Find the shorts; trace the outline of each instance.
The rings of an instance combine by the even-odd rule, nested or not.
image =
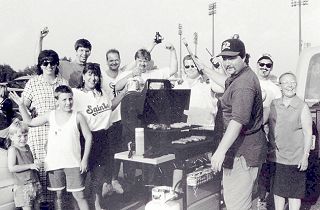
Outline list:
[[[272,190],[274,194],[285,198],[294,198],[301,199],[305,197],[306,185],[306,171],[299,171],[299,170],[296,165],[286,165],[284,164],[276,163],[276,168],[274,177],[272,181]]]
[[[32,183],[28,183],[24,185],[14,185],[13,192],[14,190],[14,198],[15,206],[18,207],[22,207],[33,206],[34,201],[40,198],[41,194],[41,186],[40,182],[36,182]]]
[[[51,191],[57,191],[65,189],[65,187],[68,192],[74,192],[83,191],[85,188],[85,178],[86,174],[82,174],[80,173],[80,169],[81,168],[78,167],[74,168],[66,168],[49,171],[48,170],[47,174],[49,181],[49,186],[46,188]]]

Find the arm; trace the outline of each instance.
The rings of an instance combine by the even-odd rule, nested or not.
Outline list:
[[[39,46],[38,51],[38,53],[39,55],[42,50],[43,44],[43,39],[46,37],[49,32],[48,27],[44,27],[40,32],[39,41],[38,46],[39,44],[38,48]]]
[[[141,74],[141,72],[136,68],[134,68],[131,73],[119,80],[115,85],[115,90],[116,92],[121,91],[126,87],[127,82],[129,78],[132,78],[136,76],[140,76]]]
[[[19,110],[23,119],[23,120],[28,126],[33,127],[39,126],[44,124],[48,122],[49,120],[49,113],[47,113],[45,114],[32,119],[31,118],[30,114],[29,114],[26,106],[23,99],[22,98],[18,96],[16,92],[10,92],[9,95],[12,100],[19,106]]]
[[[27,171],[28,170],[39,170],[39,166],[38,165],[34,163],[30,164],[27,164],[17,165],[16,160],[16,150],[12,147],[11,146],[8,150],[8,168],[11,173]]]
[[[228,77],[226,74],[223,74],[211,69],[206,66],[202,64],[201,64],[203,68],[202,67],[202,71],[213,81],[216,82],[219,86],[223,87],[225,86],[225,82]]]
[[[92,134],[86,121],[84,117],[81,113],[77,113],[77,123],[80,128],[85,140],[85,144],[84,153],[81,161],[80,172],[83,173],[87,171],[88,165],[88,161],[91,149],[92,143]]]
[[[241,130],[243,125],[234,120],[231,120],[221,141],[217,149],[213,155],[211,159],[211,162],[213,171],[220,171],[225,158],[225,155],[228,150],[237,138],[240,133]]]
[[[169,75],[170,73],[170,77],[177,73],[178,69],[178,63],[177,58],[176,51],[173,45],[169,43],[167,43],[165,47],[170,51],[170,64],[169,69],[170,67]]]
[[[224,93],[225,89],[225,88],[217,84],[217,83],[212,80],[211,80],[210,84],[211,82],[211,90],[216,93]]]
[[[123,98],[125,95],[127,91],[127,86],[125,86],[125,88],[117,94],[117,96],[112,99],[112,111],[114,111],[120,103]]]
[[[301,113],[301,121],[304,139],[304,153],[301,160],[298,165],[298,168],[302,171],[306,170],[308,166],[308,160],[310,149],[312,145],[312,119],[310,111],[307,105],[305,105]]]

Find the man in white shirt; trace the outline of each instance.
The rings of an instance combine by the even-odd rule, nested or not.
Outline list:
[[[267,123],[268,115],[270,107],[272,100],[279,98],[282,96],[280,89],[280,87],[273,82],[271,72],[273,69],[273,60],[270,54],[265,53],[261,55],[257,61],[257,65],[256,72],[259,80],[262,93],[263,105],[263,114],[264,122]],[[268,161],[263,164],[258,178],[258,196],[259,196],[257,204],[258,209],[265,210],[267,206],[266,199],[267,191],[270,191],[270,180],[274,164]],[[268,133],[269,128],[266,123],[264,127],[266,133]]]
[[[110,173],[107,175],[110,180],[107,181],[110,183],[105,183],[103,187],[103,195],[110,194],[114,191],[117,193],[121,194],[124,192],[122,187],[118,180],[118,175],[120,167],[120,162],[114,160],[114,154],[121,151],[122,145],[121,135],[122,133],[122,127],[121,120],[120,105],[111,113],[110,123],[112,123],[111,127],[108,130],[108,141],[110,150],[108,156],[109,154],[110,166]],[[121,62],[120,55],[119,51],[115,49],[109,49],[106,54],[106,60],[108,68],[104,71],[101,72],[102,76],[101,86],[104,95],[105,93],[111,101],[120,91],[115,91],[115,85],[117,81],[125,76],[131,72],[121,70],[120,67]]]

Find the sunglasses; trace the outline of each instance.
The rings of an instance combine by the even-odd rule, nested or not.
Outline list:
[[[188,66],[190,65],[186,65],[185,68],[188,69],[189,67],[194,68],[195,66],[194,65]]]
[[[259,66],[262,67],[266,66],[267,68],[271,68],[272,66],[272,64],[270,63],[265,64],[267,63],[259,63]]]
[[[53,61],[45,61],[41,64],[46,67],[50,64],[52,66],[56,65],[57,63]]]

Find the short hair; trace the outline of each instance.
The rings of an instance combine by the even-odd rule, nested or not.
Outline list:
[[[42,63],[47,60],[49,60],[59,65],[59,57],[57,53],[53,50],[49,49],[51,50],[45,50],[41,51],[38,57],[37,70],[37,74],[39,75],[43,74],[43,70],[41,68]],[[59,71],[58,67],[56,67],[55,74],[56,76],[59,72]]]
[[[135,60],[139,58],[142,58],[147,60],[148,61],[152,60],[151,59],[151,55],[149,51],[145,49],[139,49],[135,54]]]
[[[77,51],[79,47],[88,48],[91,52],[92,47],[91,43],[86,39],[80,39],[76,41],[74,47],[76,51]]]
[[[297,81],[296,75],[294,73],[290,72],[286,72],[282,74],[281,74],[279,78],[279,84],[281,84],[281,82],[280,82],[283,77],[287,75],[290,75],[294,77],[295,81]]]
[[[111,49],[107,51],[106,54],[106,60],[108,60],[108,55],[112,53],[117,54],[120,60],[120,54],[118,50],[116,49]]]
[[[59,99],[59,95],[62,93],[69,93],[73,95],[72,89],[68,86],[66,85],[61,85],[57,87],[54,92],[54,97],[57,101]]]
[[[28,132],[28,128],[27,124],[17,118],[16,119],[15,118],[9,127],[8,131],[9,137],[10,138],[20,130],[23,133]]]
[[[80,78],[80,86],[79,84],[78,88],[84,88],[85,82],[84,84],[83,75],[85,74],[89,71],[90,71],[96,76],[98,76],[99,80],[96,84],[95,86],[95,90],[97,90],[102,96],[101,83],[101,77],[102,79],[100,65],[98,63],[94,63],[88,62],[90,63],[86,63],[82,73],[82,76]]]
[[[193,61],[192,57],[190,56],[192,55],[186,55],[183,59],[183,64],[185,64],[185,61],[188,60],[192,60]]]

